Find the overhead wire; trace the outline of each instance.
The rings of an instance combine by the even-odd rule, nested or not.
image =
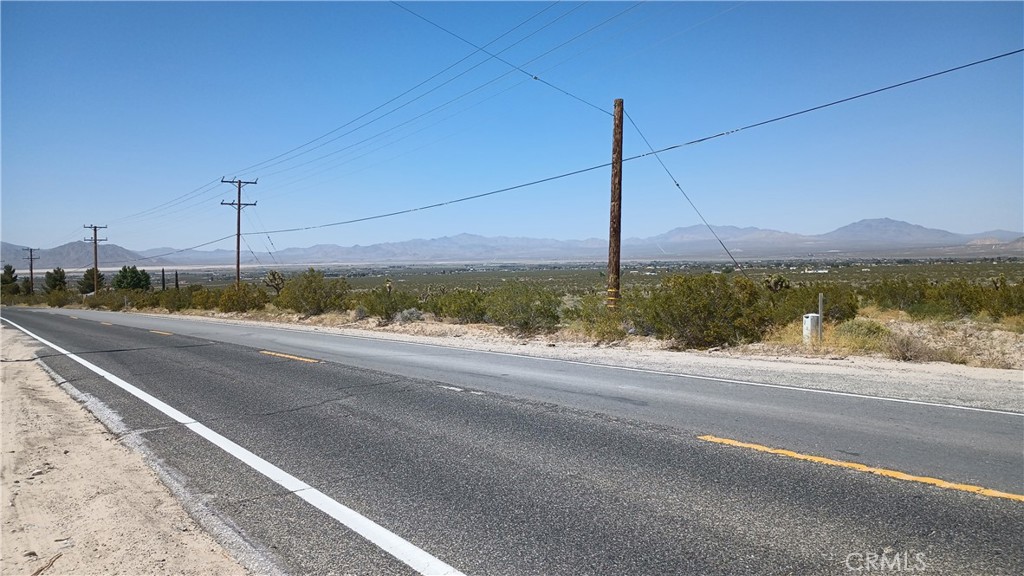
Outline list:
[[[623,111],[626,117],[669,177],[675,186],[684,197],[707,228],[718,242],[729,257],[737,269],[745,276],[747,276],[745,271],[717,233],[697,207],[689,195],[681,186],[678,181],[653,147],[647,138],[628,112]]]
[[[414,16],[452,36],[520,72],[533,80],[538,81],[557,91],[601,112],[610,115],[612,114],[608,111],[539,77],[520,66],[512,63],[496,54],[490,52],[451,30],[429,19],[401,4],[393,0],[390,2],[408,12]],[[638,2],[605,22],[610,21],[635,8],[642,3]],[[553,49],[552,51],[582,36],[581,33]]]
[[[439,105],[406,120],[360,140],[329,152],[310,160],[282,168],[263,175],[267,177],[276,175],[318,162],[359,146],[406,126],[447,107],[456,102],[506,77],[507,73],[498,76]],[[313,151],[354,133],[432,93],[492,59],[508,62],[482,48],[473,45],[477,52],[482,52],[488,55],[488,59],[480,62],[418,96],[358,126],[288,159],[268,164],[265,168],[275,166]],[[578,6],[498,52],[500,54],[510,49],[536,34],[579,8]]]
[[[421,94],[345,132],[292,156],[271,162],[269,160],[262,163],[262,168],[268,168],[282,164],[319,149],[393,114],[445,86],[495,57],[481,47],[474,47],[476,51],[411,89],[323,136],[307,144],[320,140],[356,122],[394,102],[461,63],[477,53],[483,52],[490,57],[476,64]],[[331,152],[313,160],[282,169],[263,176],[274,175],[318,161],[363,143],[411,122],[410,120],[356,143]],[[499,53],[506,51],[536,34],[579,8],[578,6],[503,49]],[[552,6],[547,7],[485,45],[489,46],[541,14]],[[436,108],[414,118],[416,120],[436,110]]]
[[[275,156],[233,172],[243,174],[289,155],[323,139],[351,125],[411,93],[452,69],[473,56],[480,51],[476,50],[417,84],[385,102],[320,136]],[[200,204],[208,200],[209,192],[213,191],[220,182],[219,178],[213,180],[186,193],[165,202],[141,211],[117,218],[113,222],[153,215],[166,209],[197,198],[202,197]],[[488,46],[512,33],[557,5],[559,2],[553,2],[548,5],[489,42]],[[296,158],[317,148],[312,148],[290,158]],[[196,207],[198,204],[194,203],[175,213]],[[424,95],[420,95],[403,106],[415,101]],[[394,111],[394,109],[386,114],[371,121],[375,121]],[[579,8],[575,7],[570,13]]]
[[[623,159],[624,163],[669,151],[707,142],[716,139],[813,112],[933,78],[1024,52],[1023,48],[919,77],[805,109],[689,141],[655,149]],[[326,228],[392,217],[446,206],[491,196],[573,176],[610,166],[610,162],[600,164],[555,175],[508,187],[418,207],[353,219],[323,224],[279,229],[247,233],[242,235],[288,233]]]

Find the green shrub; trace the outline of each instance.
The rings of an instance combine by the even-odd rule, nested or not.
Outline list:
[[[194,286],[189,288],[191,295],[190,301],[193,308],[203,310],[212,310],[218,307],[221,295],[221,290],[217,289],[210,289],[200,286]]]
[[[530,335],[554,330],[559,325],[559,310],[561,302],[561,297],[536,282],[524,281],[511,281],[487,294],[483,300],[487,318],[492,322],[514,333],[522,335]]]
[[[782,326],[801,318],[804,314],[817,313],[819,294],[824,294],[824,321],[838,323],[855,318],[859,310],[859,302],[856,293],[852,287],[842,284],[824,283],[792,287],[772,294],[770,299],[771,317],[773,325]]]
[[[483,292],[460,289],[456,289],[440,294],[431,296],[427,302],[427,309],[440,317],[460,323],[480,323],[484,321],[486,313],[484,302],[484,296]]]
[[[919,278],[911,280],[901,277],[896,278],[886,278],[867,287],[864,291],[866,296],[878,306],[884,309],[894,309],[907,311],[924,301],[928,287],[927,282],[923,279]]]
[[[851,338],[877,339],[886,337],[890,332],[888,328],[878,322],[871,320],[859,318],[855,318],[841,323],[836,327],[835,334],[840,337]]]
[[[770,326],[765,297],[765,290],[746,278],[731,279],[722,274],[708,274],[697,276],[678,275],[667,277],[651,293],[649,298],[639,303],[633,313],[640,324],[649,328],[660,338],[673,340],[680,346],[702,348],[760,340]]]
[[[168,290],[162,291],[158,294],[159,303],[160,307],[164,308],[172,312],[188,309],[192,306],[191,298],[193,290],[171,289]]]
[[[346,309],[345,301],[350,289],[348,283],[343,279],[326,279],[323,272],[310,267],[308,270],[286,281],[274,303],[281,308],[293,310],[307,317],[322,314],[328,311],[338,311]]]
[[[565,314],[566,320],[578,322],[581,330],[588,336],[594,338],[600,342],[612,342],[624,338],[627,334],[625,326],[625,314],[622,308],[627,299],[623,297],[619,300],[620,307],[613,310],[607,309],[607,300],[606,293],[604,290],[583,295],[574,305],[566,310]]]
[[[233,286],[226,288],[222,291],[218,300],[217,307],[221,312],[246,312],[251,310],[262,309],[269,301],[269,297],[261,287],[257,287],[250,284],[243,283],[238,286]]]
[[[58,289],[56,290],[50,290],[45,297],[48,306],[61,308],[73,302],[75,298],[67,289]]]
[[[397,314],[403,310],[416,307],[419,303],[418,297],[410,293],[398,290],[389,291],[385,288],[377,288],[361,293],[355,297],[357,305],[361,305],[370,316],[378,318],[378,325],[386,325],[392,322]]]

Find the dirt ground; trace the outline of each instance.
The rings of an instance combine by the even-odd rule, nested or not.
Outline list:
[[[138,453],[127,448],[90,413],[59,387],[34,359],[35,346],[26,337],[6,326],[0,329],[2,340],[2,391],[0,398],[2,417],[2,465],[0,469],[2,492],[0,571],[5,575],[93,574],[168,575],[246,574],[245,570],[193,521]]]

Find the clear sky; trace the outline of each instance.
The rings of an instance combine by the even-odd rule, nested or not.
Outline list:
[[[83,224],[109,225],[103,235],[127,249],[184,248],[234,234],[233,190],[221,177],[260,181],[243,189],[245,232],[315,226],[412,208],[509,187],[610,161],[613,99],[624,98],[627,113],[655,148],[683,143],[1024,47],[1022,2],[849,2],[447,3],[331,2],[37,3],[4,1],[2,6],[2,232],[3,241],[47,249],[86,236]],[[1024,227],[1024,58],[1021,53],[909,86],[662,154],[662,159],[710,223],[818,234],[864,218],[888,217],[961,233]],[[355,224],[246,237],[254,251],[327,243],[351,245],[447,236],[462,233],[568,239],[607,238],[610,169],[605,168],[460,204]],[[624,165],[623,235],[645,237],[701,222],[656,160],[649,156]],[[626,121],[625,156],[649,151],[637,129]],[[207,248],[233,248],[233,237]]]

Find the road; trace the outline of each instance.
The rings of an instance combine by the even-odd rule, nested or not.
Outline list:
[[[1024,416],[813,392],[515,356],[288,330],[89,311],[3,308],[2,317],[100,369],[102,376],[61,351],[41,350],[45,363],[79,389],[107,404],[185,484],[190,494],[235,527],[246,539],[289,573],[642,574],[846,574],[882,568],[957,574],[1024,574],[1024,503],[1012,497],[1024,493]],[[990,496],[923,483],[936,479],[1007,493]],[[870,474],[837,465],[849,460],[886,471]],[[760,447],[784,448],[791,454],[765,453]],[[133,396],[118,381],[142,392]]]

